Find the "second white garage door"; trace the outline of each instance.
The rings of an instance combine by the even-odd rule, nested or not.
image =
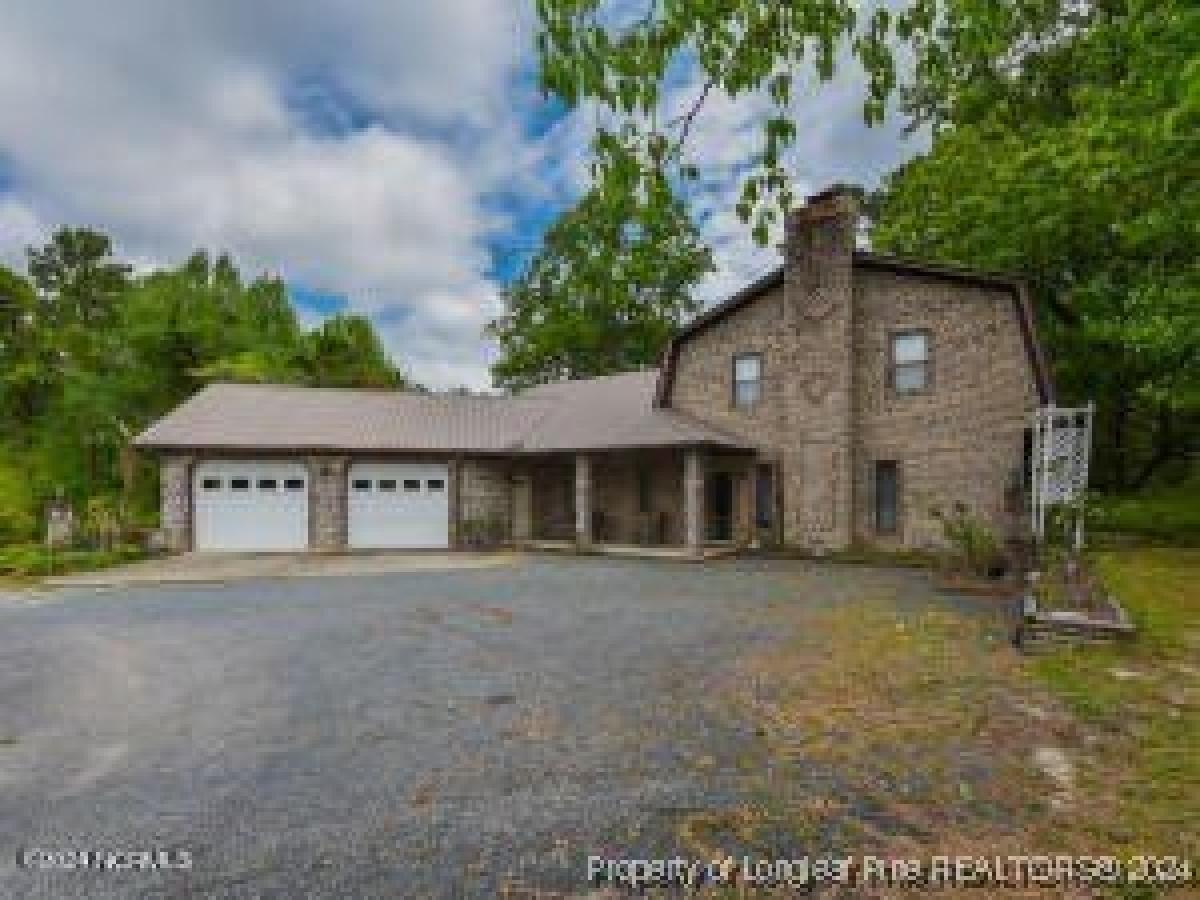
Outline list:
[[[348,477],[348,542],[350,547],[367,549],[446,548],[449,542],[448,469],[443,463],[359,463],[351,466]]]

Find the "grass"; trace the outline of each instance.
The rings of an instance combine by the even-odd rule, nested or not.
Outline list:
[[[1089,498],[1089,527],[1094,534],[1132,536],[1175,545],[1200,546],[1200,478],[1194,478],[1180,485],[1161,487],[1128,496],[1110,496],[1100,495]]]
[[[1092,786],[1110,797],[1109,819],[1121,823],[1111,835],[1122,847],[1167,846],[1182,841],[1193,860],[1200,859],[1197,825],[1200,821],[1200,550],[1156,548],[1098,554],[1095,561],[1105,585],[1113,591],[1139,629],[1137,640],[1112,646],[1058,653],[1035,662],[1034,671],[1069,707],[1086,726],[1105,736],[1106,753],[1115,764],[1102,771]]]
[[[148,554],[137,546],[123,545],[107,550],[74,549],[49,551],[45,546],[38,544],[18,544],[0,548],[0,578],[23,580],[45,576],[95,570],[142,558]]]
[[[1142,631],[1133,645],[1070,651],[1035,659],[1022,656],[1008,644],[1004,619],[938,606],[906,614],[889,597],[868,597],[827,610],[806,609],[801,597],[769,625],[793,637],[744,659],[720,704],[749,719],[759,735],[760,755],[748,757],[743,774],[750,798],[737,808],[685,817],[679,835],[695,853],[745,852],[928,858],[935,855],[985,856],[1038,853],[1117,856],[1170,855],[1200,861],[1200,551],[1158,549],[1102,554],[1096,564]],[[1024,896],[1020,890],[984,890],[969,896]],[[1128,886],[1114,890],[1113,896],[1157,896]],[[1065,760],[1066,774],[1058,771],[1044,760]]]

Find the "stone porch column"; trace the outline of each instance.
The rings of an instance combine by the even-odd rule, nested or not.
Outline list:
[[[736,546],[743,549],[749,547],[755,538],[756,530],[755,522],[756,512],[755,506],[756,502],[756,467],[753,460],[745,465],[739,473],[736,481],[734,536]]]
[[[583,453],[575,455],[575,511],[576,517],[575,528],[577,549],[582,552],[592,548],[592,467],[590,457]]]
[[[705,492],[705,459],[702,449],[688,449],[685,454],[684,465],[684,530],[685,544],[690,555],[698,559],[703,559],[705,536],[705,512],[704,508]]]
[[[463,544],[460,524],[461,486],[463,463],[463,455],[456,455],[447,462],[448,490],[448,545],[450,549],[461,549]]]
[[[193,549],[193,505],[192,476],[195,459],[190,455],[168,455],[161,461],[160,488],[160,528],[166,549],[173,553],[185,552]]]
[[[338,552],[347,549],[348,511],[347,482],[349,459],[343,456],[329,455],[314,455],[307,458],[309,477],[309,549],[320,552]]]

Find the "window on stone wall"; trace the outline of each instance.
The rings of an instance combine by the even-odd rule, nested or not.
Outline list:
[[[921,330],[897,332],[891,336],[889,382],[897,394],[919,393],[927,390],[930,384],[929,335],[927,331]]]
[[[876,533],[893,534],[898,531],[899,509],[899,476],[898,463],[893,460],[880,460],[875,463],[874,480],[874,516]]]
[[[733,404],[737,409],[750,409],[757,405],[761,399],[762,387],[762,356],[757,353],[741,353],[734,356],[733,363]]]

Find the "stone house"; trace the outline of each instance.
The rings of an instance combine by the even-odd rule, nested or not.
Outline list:
[[[943,539],[932,510],[962,503],[1003,537],[1021,537],[1026,527],[1023,497],[1027,426],[1034,408],[1052,402],[1052,385],[1036,336],[1029,295],[1019,279],[892,258],[855,249],[858,203],[852,192],[837,187],[811,198],[788,218],[783,266],[692,321],[670,343],[660,369],[541,386],[510,396],[462,396],[251,385],[213,385],[142,433],[136,444],[162,458],[162,529],[175,550],[325,550],[467,546],[507,542],[591,549],[653,547],[694,557],[761,542],[823,552],[861,543],[886,548],[937,546]]]

